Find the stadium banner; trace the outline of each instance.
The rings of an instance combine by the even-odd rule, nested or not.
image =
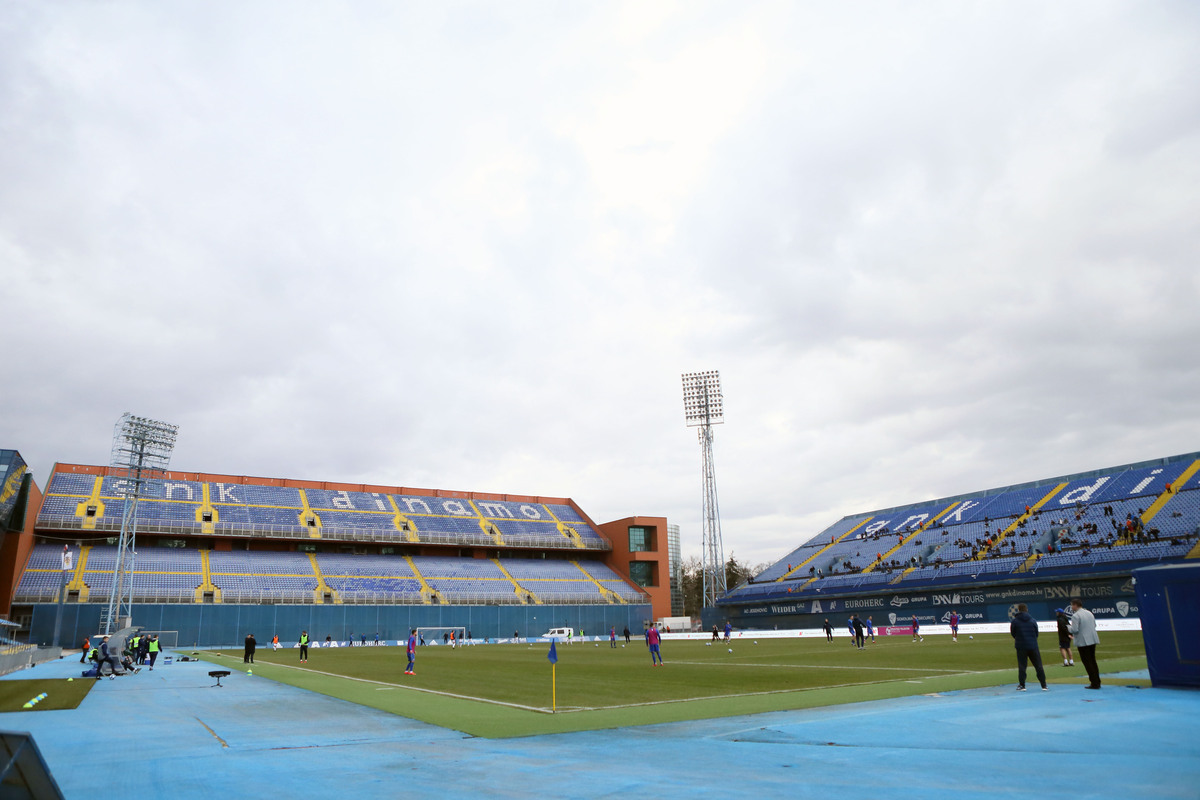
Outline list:
[[[705,609],[702,623],[705,627],[722,626],[727,619],[737,628],[750,629],[756,628],[819,629],[826,618],[836,627],[845,625],[845,618],[854,613],[880,627],[902,626],[915,616],[921,625],[948,624],[951,611],[957,611],[962,624],[1007,623],[1015,612],[1017,603],[1026,603],[1035,619],[1054,619],[1055,609],[1068,606],[1072,597],[1079,597],[1098,619],[1137,619],[1140,612],[1134,585],[1130,576],[1099,580],[1040,582],[972,587],[968,590],[935,587],[919,592],[900,592],[888,594],[819,596],[803,600],[759,601],[742,604],[723,604],[714,609]]]

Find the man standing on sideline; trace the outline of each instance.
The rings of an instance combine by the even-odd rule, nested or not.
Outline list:
[[[864,628],[862,621],[858,617],[856,613],[851,619],[852,628],[854,635],[854,639],[858,649],[865,649]]]
[[[407,666],[405,672],[406,675],[415,675],[415,655],[417,644],[416,629],[411,629],[406,648],[407,662]]]
[[[147,650],[149,661],[149,670],[152,671],[158,655],[160,651],[160,646],[157,634],[153,634],[149,639]]]
[[[245,640],[244,657],[244,663],[254,664],[254,655],[256,648],[256,641],[252,633],[247,635]]]
[[[959,616],[955,610],[952,610],[949,618],[949,622],[952,634],[952,641],[957,642],[959,621]]]
[[[1023,603],[1017,605],[1017,612],[1010,623],[1010,633],[1014,640],[1017,655],[1019,684],[1017,691],[1026,691],[1027,661],[1032,663],[1043,692],[1047,690],[1046,677],[1037,642],[1038,632],[1038,624],[1028,613],[1027,605]]]
[[[625,640],[626,644],[629,644],[631,640],[631,635],[628,626],[624,626],[623,633]]]
[[[302,632],[299,640],[300,652],[300,659],[301,663],[306,663],[308,659],[308,648],[310,640],[306,630]]]
[[[1069,630],[1069,618],[1064,608],[1055,609],[1057,628],[1059,650],[1063,660],[1063,667],[1073,666],[1074,662],[1071,656],[1071,636]]]
[[[823,628],[828,642],[833,642],[833,630],[832,626],[827,618],[824,621]]]
[[[1072,598],[1071,603],[1073,612],[1068,628],[1089,678],[1090,684],[1084,688],[1096,690],[1101,689],[1101,682],[1095,653],[1096,647],[1099,642],[1094,615],[1082,606],[1082,601],[1078,598]]]
[[[647,640],[652,658],[652,666],[662,666],[662,659],[660,649],[661,636],[658,630],[653,622],[647,631]]]

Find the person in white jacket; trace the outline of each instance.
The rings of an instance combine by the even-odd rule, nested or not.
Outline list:
[[[1095,654],[1096,647],[1099,642],[1094,615],[1082,606],[1082,601],[1078,598],[1072,598],[1071,603],[1073,613],[1068,627],[1080,656],[1080,660],[1086,669],[1090,682],[1086,688],[1096,690],[1101,689],[1101,682]]]

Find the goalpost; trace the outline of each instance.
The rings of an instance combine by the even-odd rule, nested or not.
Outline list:
[[[449,634],[453,634],[455,646],[468,644],[467,635],[467,629],[463,626],[426,626],[416,628],[418,640],[418,645],[436,645],[450,644]]]

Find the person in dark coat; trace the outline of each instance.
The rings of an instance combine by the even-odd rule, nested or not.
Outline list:
[[[1010,633],[1014,640],[1017,655],[1019,684],[1018,691],[1026,691],[1027,662],[1032,662],[1043,692],[1047,690],[1046,676],[1037,643],[1038,631],[1038,623],[1029,615],[1027,605],[1022,603],[1017,605],[1017,612],[1010,625]]]
[[[853,630],[855,643],[858,649],[864,649],[865,645],[864,634],[864,627],[863,623],[855,613],[851,619],[852,628]]]
[[[247,635],[245,640],[244,663],[254,664],[254,655],[256,648],[256,641],[252,633]]]

